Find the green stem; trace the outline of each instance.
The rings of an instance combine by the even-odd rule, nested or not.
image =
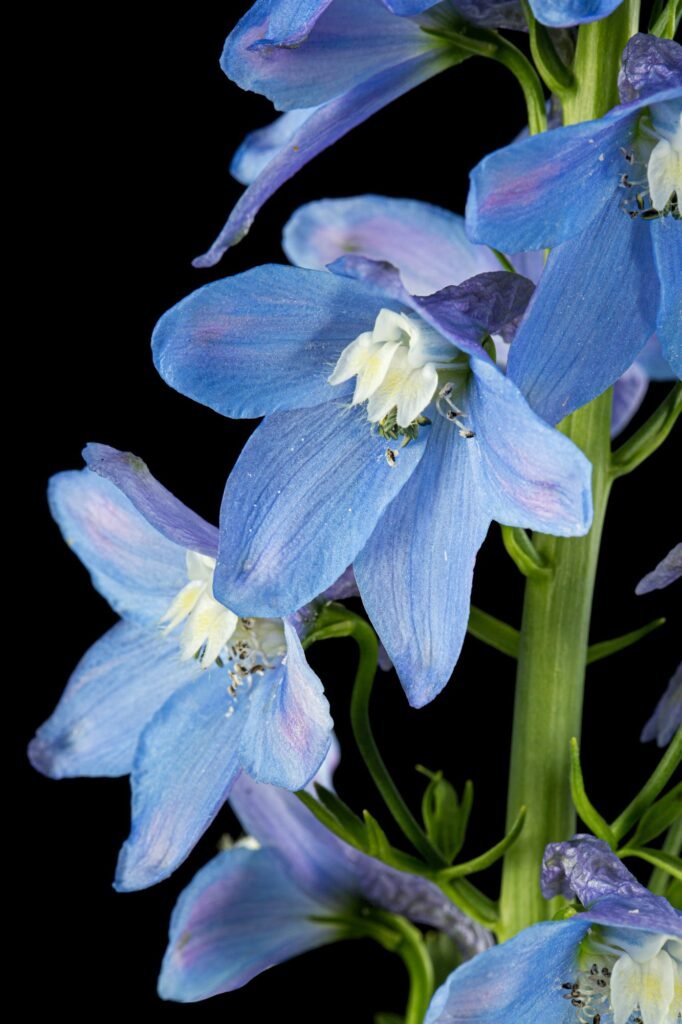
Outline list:
[[[562,61],[555,50],[552,40],[546,27],[537,21],[534,16],[528,0],[520,0],[528,27],[531,53],[536,67],[548,88],[562,98],[573,91],[575,87],[575,80],[572,72]]]
[[[512,826],[520,805],[525,804],[529,810],[523,831],[504,859],[499,936],[504,939],[551,914],[539,888],[539,872],[545,845],[566,838],[575,830],[575,813],[570,792],[570,740],[580,737],[584,681],[593,590],[602,529],[609,491],[611,391],[564,420],[562,429],[586,454],[593,464],[593,526],[586,537],[565,539],[536,534],[534,538],[535,549],[554,570],[550,576],[531,576],[527,579],[519,653],[508,799],[508,829]]]
[[[626,0],[607,18],[580,26],[573,68],[576,84],[573,92],[563,97],[564,123],[570,124],[602,117],[608,110],[619,102],[617,83],[623,50],[629,38],[639,30],[639,0]]]
[[[433,964],[419,930],[402,917],[387,915],[391,917],[392,926],[402,939],[393,951],[402,958],[409,976],[409,993],[405,1016],[405,1024],[422,1024],[432,997],[434,986]]]
[[[540,80],[533,66],[519,49],[502,36],[498,36],[498,47],[495,53],[490,55],[505,66],[514,74],[522,89],[526,105],[529,131],[531,135],[543,132],[547,129],[547,120],[545,106],[545,98]]]
[[[682,852],[682,816],[669,827],[662,848],[663,852],[673,857],[679,857]],[[664,895],[667,889],[669,882],[669,873],[662,868],[657,867],[651,874],[648,887],[652,892],[658,895]]]

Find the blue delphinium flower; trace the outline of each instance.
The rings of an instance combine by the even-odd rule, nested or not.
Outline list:
[[[472,243],[466,236],[464,218],[447,210],[419,201],[372,195],[314,201],[298,209],[284,228],[283,247],[292,264],[312,269],[322,269],[345,254],[354,253],[396,265],[408,290],[418,294],[430,294],[449,284],[457,284],[476,274],[499,269],[499,260],[487,246]],[[650,380],[670,380],[675,376],[662,357],[657,339],[652,337],[634,363],[614,384],[611,436],[616,437],[633,418],[645,397]],[[544,269],[544,254],[540,251],[512,254],[511,260],[517,271],[537,284]],[[509,348],[502,338],[496,337],[497,365],[506,366]]]
[[[424,297],[408,294],[393,266],[350,255],[333,265],[334,273],[279,266],[261,267],[199,289],[163,316],[155,331],[153,345],[157,367],[168,384],[229,417],[267,416],[247,444],[228,481],[221,509],[222,534],[215,580],[215,595],[237,611],[247,606],[260,615],[280,615],[305,603],[352,561],[362,599],[414,706],[424,705],[444,687],[457,659],[466,630],[474,560],[492,519],[571,537],[587,532],[591,519],[590,465],[576,446],[539,419],[481,346],[486,334],[503,330],[521,315],[533,286],[526,279],[506,272],[492,272]]]
[[[51,718],[39,729],[29,751],[33,766],[50,777],[132,775],[132,830],[119,859],[115,886],[124,890],[146,887],[168,876],[187,855],[218,812],[240,772],[293,790],[305,786],[320,766],[330,746],[332,723],[320,681],[306,663],[297,631],[306,630],[305,612],[287,619],[239,617],[213,597],[212,586],[219,533],[159,484],[139,458],[101,445],[89,445],[84,454],[90,469],[61,473],[51,479],[49,495],[52,512],[68,542],[92,574],[93,583],[123,618],[83,656]]]
[[[605,843],[590,836],[577,836],[569,842],[551,844],[546,851],[542,874],[543,894],[548,898],[558,895],[578,899],[585,910],[568,919],[537,924],[458,968],[435,994],[424,1024],[636,1024],[677,1024],[682,1008],[682,915],[662,897],[653,895],[639,883]]]
[[[164,999],[193,1002],[239,988],[263,970],[313,948],[346,937],[362,906],[372,906],[400,914],[449,934],[463,960],[491,946],[491,934],[460,912],[431,881],[394,869],[348,845],[324,828],[295,796],[273,787],[257,784],[243,775],[234,786],[229,800],[249,837],[217,856],[199,872],[181,896],[172,916],[169,943],[159,981],[159,993]]]
[[[516,143],[485,158],[474,171],[467,209],[469,237],[507,251],[556,246],[510,355],[509,372],[537,412],[553,423],[606,390],[632,363],[654,331],[673,370],[682,373],[682,222],[679,209],[682,159],[682,47],[672,41],[637,34],[626,46],[620,83],[622,103],[601,119],[557,129]]]
[[[462,20],[456,2],[426,0],[304,0],[257,0],[228,36],[220,62],[225,74],[243,88],[265,95],[284,115],[273,124],[249,135],[235,157],[231,169],[235,177],[248,186],[210,250],[194,261],[196,266],[211,266],[247,233],[259,209],[273,193],[311,159],[384,106],[427,79],[457,63],[467,55],[447,40],[447,28],[461,28]],[[505,0],[463,0],[463,16],[480,24],[522,27],[523,17],[519,4]]]

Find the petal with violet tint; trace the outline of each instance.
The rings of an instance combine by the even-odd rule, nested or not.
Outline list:
[[[609,15],[623,0],[530,0],[530,4],[536,19],[543,24],[553,28],[569,27],[601,19]]]
[[[115,485],[87,470],[62,472],[51,478],[48,490],[50,509],[61,530],[65,540],[89,570],[94,587],[105,596],[115,611],[139,624],[156,627],[176,595],[187,583],[185,550],[168,540],[149,524]]]
[[[292,137],[290,141],[267,165],[259,176],[241,196],[220,233],[208,251],[194,260],[193,265],[197,267],[209,267],[218,262],[227,249],[241,240],[248,232],[259,210],[278,188],[314,157],[373,114],[401,95],[458,61],[460,58],[444,48],[423,54],[374,76],[338,98],[314,110]]]
[[[682,221],[671,216],[666,216],[653,221],[648,225],[652,230],[653,252],[661,288],[660,306],[656,323],[656,334],[666,360],[678,377],[682,377],[682,284]]]
[[[281,115],[270,124],[248,133],[234,155],[230,167],[230,172],[235,179],[245,186],[250,185],[259,175],[274,156],[289,143],[297,130],[312,113],[311,108],[293,110]]]
[[[680,663],[655,709],[653,714],[644,727],[640,739],[643,743],[656,739],[657,746],[662,748],[668,745],[676,731],[682,724],[682,663]]]
[[[429,294],[486,271],[499,270],[499,262],[486,246],[473,245],[466,237],[463,217],[433,205],[412,200],[373,195],[365,195],[344,199],[331,199],[308,203],[298,209],[284,228],[283,248],[290,261],[298,266],[321,269],[343,255],[354,252],[377,261],[387,261],[397,267],[407,290],[415,294]]]
[[[287,652],[282,663],[264,674],[247,698],[248,705],[242,732],[240,760],[244,771],[257,780],[290,790],[303,789],[320,769],[330,747],[333,724],[321,681],[307,663],[297,634],[288,622],[284,621]]]
[[[600,120],[559,128],[528,138],[497,151],[484,158],[471,173],[471,185],[466,208],[467,231],[472,240],[494,246],[507,253],[555,246],[587,229],[616,190],[620,174],[626,167],[620,147],[628,145],[635,119],[618,108]]]
[[[658,305],[659,287],[651,252],[650,222],[628,218],[615,195],[586,233],[565,243],[551,255],[509,352],[508,372],[536,413],[553,424],[605,391],[633,363],[654,330]]]
[[[581,536],[588,531],[592,520],[591,463],[572,441],[551,427],[533,412],[514,383],[489,362],[472,358],[472,373],[464,400],[465,423],[476,435],[467,444],[482,507],[491,518],[508,525],[525,527],[560,536]]]
[[[221,540],[214,582],[215,597],[239,614],[276,617],[293,612],[333,583],[366,542],[382,512],[400,490],[420,460],[428,430],[422,430],[418,438],[401,451],[394,467],[386,459],[387,442],[372,430],[364,408],[330,403],[315,408],[275,414],[263,421],[247,443],[228,480],[221,509]]]
[[[151,720],[141,735],[131,778],[132,794],[132,816],[131,833],[120,853],[114,886],[120,891],[131,891],[151,886],[169,876],[188,855],[221,808],[240,769],[240,744],[246,706],[243,697],[233,704],[226,691],[228,676],[224,669],[211,668],[170,698]],[[233,715],[227,714],[229,707],[235,708]]]
[[[216,527],[208,523],[186,506],[154,478],[143,460],[129,452],[123,452],[105,445],[89,443],[83,451],[83,457],[90,470],[114,484],[130,501],[145,519],[149,523],[169,540],[182,547],[215,557],[218,544],[218,532]]]
[[[414,22],[393,16],[379,0],[344,0],[340,3],[304,5],[317,8],[312,17],[284,17],[281,8],[291,6],[290,0],[258,0],[227,38],[221,59],[221,66],[226,75],[244,89],[266,95],[280,111],[314,107],[339,97],[374,76],[434,48],[435,41]],[[303,36],[297,24],[299,18],[301,23],[307,22]],[[292,46],[291,35],[296,32],[296,44]],[[288,38],[281,40],[285,30]]]
[[[158,985],[159,996],[164,999],[190,1003],[239,988],[265,969],[338,938],[338,926],[315,920],[325,913],[330,916],[340,909],[310,898],[299,888],[276,851],[267,849],[250,849],[237,847],[219,854],[200,871],[181,895],[171,918],[169,945],[164,958]]]
[[[618,84],[622,103],[630,102],[641,97],[653,96],[663,90],[682,85],[682,48],[671,39],[664,39],[644,33],[638,33],[630,38],[623,52],[622,63]]]
[[[637,358],[637,363],[645,372],[650,380],[661,381],[675,380],[676,375],[664,358],[661,349],[660,343],[655,335],[649,340],[644,348]]]
[[[654,569],[640,580],[635,590],[636,595],[642,595],[668,586],[682,576],[682,543],[674,546]]]
[[[344,394],[327,383],[342,350],[360,334],[372,327],[383,302],[373,289],[325,273],[271,264],[210,284],[194,292],[164,314],[155,329],[152,341],[155,363],[163,379],[177,391],[230,417],[257,417],[285,409],[315,406]]]
[[[399,495],[388,508],[353,565],[365,608],[396,668],[411,705],[419,708],[434,698],[447,683],[460,653],[468,622],[472,577],[476,554],[487,532],[489,520],[481,504],[467,449],[471,442],[459,436],[456,426],[436,414],[423,459]],[[410,449],[411,443],[397,455],[399,460]]]
[[[74,671],[53,714],[38,730],[29,747],[29,757],[34,767],[51,778],[82,776],[119,776],[130,772],[140,733],[154,714],[175,691],[197,676],[200,670],[195,662],[180,662],[177,643],[147,629],[142,630],[130,623],[119,622],[88,650]]]
[[[435,993],[423,1024],[551,1024],[576,1024],[576,1010],[566,998],[562,985],[575,979],[578,948],[589,927],[589,922],[576,917],[569,920],[540,923],[525,929],[511,939],[482,953],[456,969]]]
[[[613,388],[613,399],[611,419],[611,437],[615,438],[622,432],[636,414],[640,407],[648,389],[649,380],[648,376],[637,360],[616,381]]]

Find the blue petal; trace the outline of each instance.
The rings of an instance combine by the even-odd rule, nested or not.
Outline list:
[[[228,248],[238,242],[247,234],[256,215],[262,206],[277,189],[315,156],[390,102],[452,64],[456,59],[445,47],[411,59],[378,74],[336,99],[314,110],[292,137],[290,141],[267,165],[259,176],[240,198],[219,235],[208,251],[193,261],[195,267],[208,267],[217,263]]]
[[[309,896],[326,902],[341,901],[344,897],[359,896],[369,903],[394,913],[401,913],[415,921],[446,932],[455,942],[463,957],[468,957],[488,947],[491,942],[491,934],[467,917],[446,898],[435,884],[423,878],[397,870],[343,842],[322,826],[308,809],[293,795],[270,786],[258,785],[242,774],[232,790],[230,802],[247,833],[256,837],[262,845],[275,848],[286,862],[288,873]]]
[[[622,0],[530,0],[530,5],[537,20],[544,24],[553,28],[568,27],[604,18],[619,6]]]
[[[133,792],[131,833],[120,853],[115,884],[118,891],[130,891],[153,885],[169,876],[187,856],[223,805],[240,768],[239,753],[245,706],[243,698],[232,705],[226,691],[225,669],[212,668],[177,692],[151,720],[141,735],[131,778]],[[227,715],[229,706],[234,706],[235,714]],[[265,677],[259,685],[268,684]]]
[[[395,467],[386,461],[387,442],[372,430],[364,408],[329,403],[315,408],[275,414],[263,421],[247,443],[227,483],[221,510],[221,540],[214,584],[216,598],[240,614],[275,617],[294,611],[333,583],[366,542],[384,509],[400,490],[420,460],[428,429],[401,451]]]
[[[635,122],[635,115],[627,108],[617,108],[602,119],[555,129],[517,142],[485,157],[471,173],[471,185],[466,208],[467,233],[473,241],[487,243],[507,253],[556,246],[586,229],[617,190],[619,175],[626,167],[620,148],[628,145]]]
[[[509,355],[509,374],[538,414],[553,424],[602,393],[632,364],[654,330],[658,301],[658,282],[651,253],[650,222],[628,218],[614,196],[585,234],[571,240],[551,254],[524,321],[519,328]]]
[[[565,436],[551,427],[534,413],[512,381],[488,362],[472,358],[473,374],[467,394],[466,423],[477,435],[466,444],[473,462],[482,504],[490,517],[508,525],[521,526],[560,536],[579,536],[588,532],[592,517],[591,482],[591,464],[579,449]]]
[[[480,26],[495,28],[505,28],[520,31],[527,31],[527,23],[519,0],[451,0],[452,4],[456,11],[469,21]]]
[[[251,132],[246,136],[234,155],[230,167],[230,172],[235,179],[245,186],[254,182],[273,157],[290,142],[297,130],[312,113],[310,108],[290,111],[280,116],[269,125]]]
[[[168,385],[228,417],[256,417],[284,409],[314,406],[339,397],[340,391],[326,383],[341,351],[361,333],[371,328],[383,303],[374,290],[327,274],[271,264],[210,284],[194,292],[164,314],[155,329],[152,342],[156,367]]]
[[[673,380],[677,377],[663,356],[660,343],[654,334],[637,358],[637,363],[644,371],[650,380],[659,381],[666,381]]]
[[[665,691],[651,717],[645,725],[640,738],[642,742],[647,742],[655,739],[658,747],[666,747],[682,723],[682,663],[679,664]]]
[[[648,389],[649,380],[648,376],[637,360],[618,379],[614,384],[611,423],[611,438],[617,437],[631,421],[639,409]]]
[[[657,566],[640,580],[634,592],[638,595],[642,595],[668,586],[682,576],[682,542],[673,547]]]
[[[122,452],[105,445],[91,443],[83,450],[83,457],[89,469],[113,484],[126,496],[148,523],[175,544],[187,549],[198,551],[211,557],[216,557],[218,544],[218,530],[186,506],[153,477],[145,463],[132,453]]]
[[[400,16],[413,16],[435,6],[441,0],[382,0],[382,2],[388,10]]]
[[[576,1024],[576,1010],[565,997],[564,983],[576,980],[578,946],[590,927],[588,922],[576,917],[560,922],[544,922],[527,928],[511,939],[483,953],[455,970],[434,995],[423,1024],[545,1024]]]
[[[682,48],[672,40],[658,38],[652,35],[637,32],[628,42],[623,53],[622,65],[618,82],[620,96],[623,103],[650,96],[667,89],[682,85]]]
[[[190,1003],[239,988],[265,969],[339,937],[338,927],[314,919],[326,914],[330,916],[340,909],[311,900],[288,874],[285,865],[274,850],[237,848],[220,853],[200,871],[181,895],[172,915],[169,940],[158,984],[159,995],[164,999]]]
[[[119,776],[130,772],[139,736],[148,721],[173,693],[196,676],[199,670],[195,661],[181,662],[176,644],[147,629],[141,630],[129,623],[119,622],[90,648],[78,664],[53,714],[39,729],[29,748],[29,757],[35,768],[52,778],[80,776]]]
[[[656,326],[656,333],[661,345],[665,358],[678,377],[682,377],[682,285],[682,221],[671,216],[666,216],[653,221],[650,225],[652,233],[654,258],[661,288],[660,306]]]
[[[569,899],[576,897],[589,911],[581,916],[599,924],[636,930],[657,932],[682,937],[682,915],[673,909],[666,899],[656,896],[642,886],[605,842],[590,835],[576,835],[571,840],[547,845],[543,861],[541,881],[543,895],[548,899],[560,894]]]
[[[59,525],[65,539],[91,573],[93,585],[102,593],[117,612],[141,625],[157,626],[173,599],[187,582],[185,550],[165,538],[144,519],[117,487],[87,470],[59,473],[50,480],[48,495],[52,514]]]
[[[433,48],[435,43],[415,22],[394,16],[375,0],[344,0],[340,3],[303,5],[311,11],[298,20],[284,14],[282,7],[291,7],[291,0],[275,2],[259,0],[227,38],[221,61],[225,74],[244,89],[266,95],[280,111],[313,107],[334,99],[376,75]]]
[[[269,672],[252,691],[242,733],[240,756],[243,770],[259,781],[292,790],[303,789],[319,770],[330,748],[333,724],[321,681],[308,665],[296,633],[289,623],[284,621],[287,651],[284,663]]]
[[[443,417],[435,415],[424,458],[399,495],[387,509],[367,544],[355,560],[355,571],[365,607],[396,669],[411,705],[419,708],[434,698],[447,683],[460,653],[468,622],[474,559],[487,531],[490,519],[482,508],[468,449],[472,442],[459,437],[456,428]]]
[[[299,266],[321,269],[345,254],[355,252],[373,260],[389,262],[398,268],[408,291],[417,294],[429,294],[485,271],[499,270],[499,262],[487,247],[474,245],[466,237],[463,218],[439,207],[417,201],[373,195],[365,195],[344,199],[334,199],[311,202],[298,209],[284,229],[283,248],[290,261]]]

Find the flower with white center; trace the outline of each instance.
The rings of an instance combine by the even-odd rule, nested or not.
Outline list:
[[[682,1013],[682,916],[665,898],[654,895],[640,885],[604,841],[583,834],[568,842],[548,845],[544,858],[542,878],[543,893],[547,899],[560,894],[569,899],[578,899],[585,909],[571,918],[534,925],[455,971],[435,994],[424,1024],[539,1024],[678,1024]]]
[[[132,830],[119,859],[115,886],[124,890],[146,887],[166,877],[182,862],[223,805],[239,773],[293,790],[304,787],[321,766],[331,742],[331,718],[319,679],[307,665],[296,630],[315,616],[313,607],[291,620],[239,617],[213,596],[213,581],[219,531],[184,506],[153,478],[140,458],[99,445],[89,445],[85,453],[88,469],[56,475],[50,483],[51,509],[68,542],[90,570],[94,584],[123,618],[83,656],[51,718],[38,731],[29,751],[34,766],[50,777],[130,774],[133,793]]]
[[[680,217],[679,204],[682,200],[682,112],[677,104],[661,104],[659,109],[653,111],[653,127],[658,139],[651,152],[647,163],[647,176],[652,207],[659,211],[664,211],[675,208],[676,215]]]

